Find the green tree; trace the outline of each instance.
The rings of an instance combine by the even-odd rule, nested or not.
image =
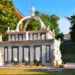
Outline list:
[[[49,27],[47,26],[52,24],[51,23],[49,19],[50,19],[50,16],[43,13],[41,14],[40,15],[39,11],[37,11],[35,12],[36,16],[40,17],[43,22],[45,23],[46,27]],[[32,19],[28,24],[27,30],[40,30],[40,23],[34,19]],[[51,27],[51,26],[50,25],[50,27]]]
[[[51,25],[50,18],[51,17],[47,14],[42,13],[40,17],[46,26],[47,28],[49,24],[50,27],[51,27],[52,23]],[[50,29],[51,29],[52,28],[50,28]]]
[[[63,33],[59,33],[56,37],[58,40],[60,38],[62,41],[64,38],[64,34]]]
[[[16,13],[16,10],[12,0],[0,0],[0,34],[2,34],[3,38],[3,40],[7,40],[7,36],[6,33],[8,26],[12,29],[15,29],[18,21],[19,21],[19,19]]]
[[[54,14],[50,16],[50,15],[42,13],[41,13],[38,11],[35,12],[36,16],[40,17],[43,22],[44,22],[47,28],[49,24],[50,28],[50,30],[53,30],[54,28],[55,32],[56,37],[58,35],[60,31],[58,23],[59,17]],[[33,19],[33,20],[30,21],[28,25],[27,30],[31,30],[29,29],[33,30],[37,30],[40,29],[40,23],[37,21]]]
[[[58,35],[60,31],[58,23],[59,17],[54,14],[52,16],[51,14],[50,21],[52,25],[52,27],[51,28],[55,30],[55,35],[57,36]]]
[[[71,23],[70,32],[72,41],[74,41],[75,43],[75,15],[70,16],[72,17],[67,17],[67,18],[70,22]]]

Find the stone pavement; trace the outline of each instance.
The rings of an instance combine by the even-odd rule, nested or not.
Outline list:
[[[63,65],[65,66],[61,68],[59,67],[52,67],[40,66],[23,66],[25,65],[21,66],[23,65],[18,66],[12,65],[14,66],[9,65],[11,66],[0,66],[0,69],[27,69],[25,70],[29,69],[36,70],[41,70],[54,71],[61,71],[67,69],[71,69],[75,70],[75,63],[68,63]]]
[[[64,68],[67,69],[74,69],[75,71],[75,63],[66,63],[68,64],[64,64]]]

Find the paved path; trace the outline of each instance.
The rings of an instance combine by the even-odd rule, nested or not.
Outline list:
[[[71,63],[72,64],[64,64],[64,67],[62,68],[51,67],[39,66],[20,66],[22,65],[18,66],[1,66],[0,69],[31,69],[35,70],[33,69],[38,70],[42,70],[55,71],[61,71],[67,69],[71,69],[75,70],[75,64]]]
[[[64,68],[67,69],[74,69],[75,71],[75,63],[66,63],[68,64],[64,64]]]

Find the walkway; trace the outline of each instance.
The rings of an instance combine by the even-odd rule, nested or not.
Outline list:
[[[57,67],[52,67],[40,66],[29,66],[19,65],[21,66],[16,65],[15,67],[15,65],[11,66],[13,65],[7,66],[0,66],[0,69],[27,69],[25,70],[29,69],[36,70],[41,70],[54,71],[61,71],[67,69],[71,69],[75,70],[75,64],[73,63],[69,64],[64,64],[64,67],[62,68],[59,67],[55,68]]]

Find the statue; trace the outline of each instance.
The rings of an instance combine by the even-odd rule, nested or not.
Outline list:
[[[33,6],[31,10],[30,13],[31,11],[31,16],[35,16],[35,8]]]

